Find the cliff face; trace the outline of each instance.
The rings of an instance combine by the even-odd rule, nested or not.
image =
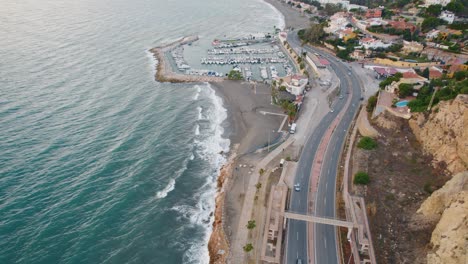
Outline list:
[[[463,263],[468,258],[466,244],[468,240],[468,170],[456,175],[441,188],[432,194],[421,206],[417,213],[427,218],[438,222],[432,234],[431,239],[432,249],[427,256],[427,264],[448,263]]]
[[[433,111],[428,118],[421,114],[415,114],[413,118],[409,121],[410,126],[419,142],[421,142],[423,148],[426,153],[433,155],[434,161],[434,166],[445,163],[448,171],[454,174],[468,169],[468,95],[459,94],[454,100],[442,102],[437,106],[438,110]]]

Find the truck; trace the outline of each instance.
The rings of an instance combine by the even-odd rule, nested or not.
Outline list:
[[[296,123],[293,123],[290,128],[290,132],[289,130],[290,134],[294,134],[296,131]]]

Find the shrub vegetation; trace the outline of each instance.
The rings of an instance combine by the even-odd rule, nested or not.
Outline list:
[[[355,174],[353,182],[355,183],[353,184],[358,184],[365,185],[369,183],[370,181],[369,175],[365,172],[360,171]]]
[[[373,139],[370,137],[362,137],[357,146],[359,148],[367,150],[371,150],[376,148],[377,146],[377,142]]]

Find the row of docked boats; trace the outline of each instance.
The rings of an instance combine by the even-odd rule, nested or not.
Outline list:
[[[221,55],[242,54],[267,54],[278,53],[279,49],[276,45],[274,48],[255,48],[257,49],[251,48],[217,48],[208,50],[207,53],[210,55]]]
[[[227,65],[232,64],[230,65],[239,64],[254,64],[275,63],[285,63],[288,61],[284,58],[274,57],[254,57],[248,56],[250,57],[237,57],[233,58],[219,57],[214,57],[202,58],[201,60],[201,64],[212,65]]]
[[[184,49],[183,46],[179,46],[179,47],[174,48],[171,52],[172,57],[179,71],[183,71],[187,70],[191,68],[187,63],[184,58],[183,53]]]

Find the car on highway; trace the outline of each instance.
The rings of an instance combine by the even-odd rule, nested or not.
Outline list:
[[[294,186],[294,190],[298,192],[301,190],[300,184],[298,183],[297,182]]]
[[[330,112],[333,113],[334,111],[334,109],[331,109]]]
[[[349,70],[348,75],[351,75],[351,72]]]
[[[301,259],[297,259],[296,264],[302,264],[302,260]]]

